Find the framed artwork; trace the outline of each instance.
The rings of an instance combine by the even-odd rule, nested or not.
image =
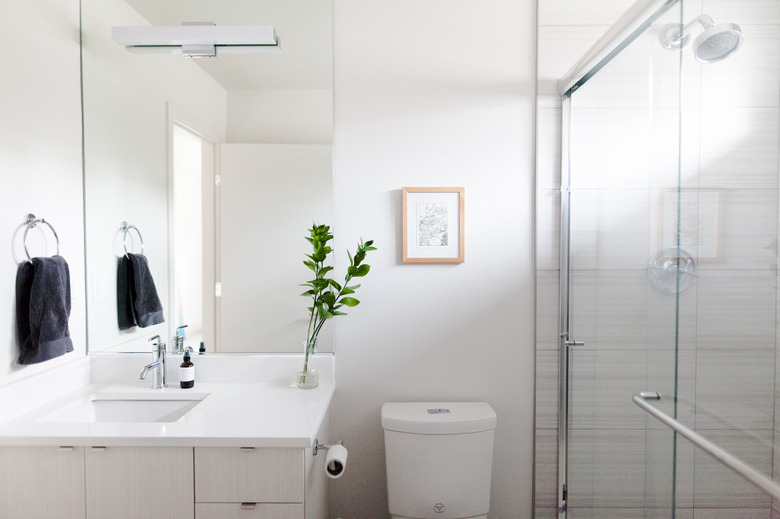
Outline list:
[[[463,263],[465,250],[464,239],[464,188],[460,187],[403,187],[402,192],[402,252],[403,263]]]

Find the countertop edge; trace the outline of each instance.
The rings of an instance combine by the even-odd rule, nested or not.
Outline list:
[[[220,408],[203,405],[190,411],[191,421],[185,421],[186,416],[177,422],[162,424],[69,423],[63,424],[43,422],[37,420],[61,405],[62,397],[47,403],[21,416],[0,424],[0,446],[107,447],[111,446],[142,447],[241,447],[272,448],[311,448],[326,416],[335,391],[335,384],[329,381],[314,389],[302,390],[277,384],[260,383],[254,384],[203,384],[211,393],[210,398],[224,390],[226,394],[219,402]],[[287,412],[279,395],[296,400],[297,410],[293,413]],[[257,391],[270,390],[277,400],[270,399],[266,402],[256,402]],[[107,386],[94,384],[74,392],[75,395],[101,390]],[[246,409],[254,407],[252,414],[262,417],[254,422],[247,418]],[[236,390],[248,387],[252,392]],[[233,409],[225,409],[226,400]],[[274,426],[264,428],[263,421]],[[236,418],[233,423],[230,419],[233,414]]]

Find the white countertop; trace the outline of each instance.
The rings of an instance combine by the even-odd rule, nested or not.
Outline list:
[[[302,390],[283,382],[249,383],[196,382],[193,389],[168,388],[160,390],[140,388],[136,385],[92,384],[41,406],[34,410],[0,425],[0,445],[117,446],[195,446],[283,447],[306,448],[311,447],[321,423],[325,417],[334,391],[334,382],[323,382],[315,389]],[[170,394],[209,393],[206,397],[179,420],[174,422],[131,423],[55,422],[39,420],[69,403],[101,391],[133,392],[139,394],[161,391]]]

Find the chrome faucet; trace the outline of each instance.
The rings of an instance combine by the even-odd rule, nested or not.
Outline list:
[[[143,381],[150,369],[154,369],[154,377],[152,389],[162,389],[167,386],[166,381],[165,343],[160,342],[160,336],[157,335],[149,339],[149,341],[155,341],[153,350],[154,358],[153,362],[145,366],[142,371],[139,378]]]
[[[188,325],[183,325],[176,328],[176,332],[172,340],[172,346],[171,353],[176,354],[182,354],[184,351],[184,337],[179,333],[181,329],[186,328]]]

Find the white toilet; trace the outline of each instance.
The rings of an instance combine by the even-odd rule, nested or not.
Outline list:
[[[393,519],[485,519],[489,510],[494,430],[496,426],[496,414],[488,404],[483,402],[416,402],[412,403],[385,403],[382,408],[381,418],[384,431],[387,472],[389,511]]]

